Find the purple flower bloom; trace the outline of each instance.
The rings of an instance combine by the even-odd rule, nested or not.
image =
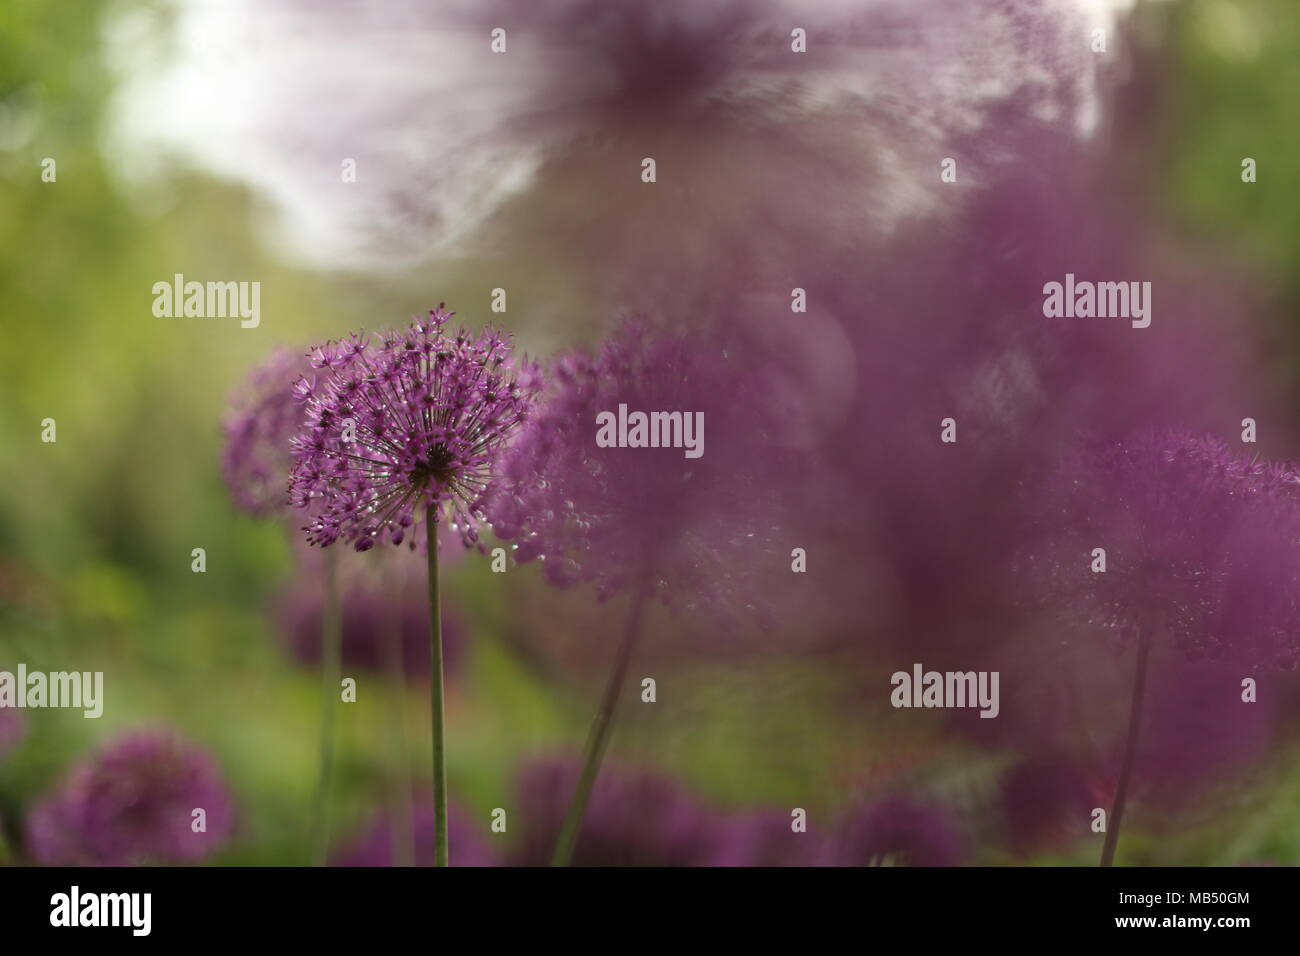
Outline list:
[[[595,784],[571,864],[579,866],[690,866],[711,865],[721,860],[728,838],[725,819],[698,804],[669,778],[654,772],[627,770],[606,766]],[[517,791],[522,805],[510,861],[513,865],[542,866],[549,864],[566,810],[578,779],[579,762],[568,759],[545,759],[527,764],[519,775]]]
[[[331,865],[349,867],[384,867],[393,866],[391,816],[386,812],[377,817],[356,840],[336,855]],[[448,807],[448,843],[452,865],[471,867],[495,866],[499,862],[496,854],[484,839],[479,828],[474,827],[465,813],[457,807]],[[430,799],[426,796],[415,801],[412,812],[415,866],[433,866],[435,818]]]
[[[288,482],[293,461],[289,443],[301,425],[303,411],[295,396],[295,383],[311,369],[304,355],[284,347],[275,350],[266,361],[253,370],[244,384],[232,394],[230,412],[222,426],[226,441],[222,459],[223,475],[236,505],[248,513],[258,516],[287,511],[289,507]]]
[[[91,760],[75,767],[61,786],[31,811],[27,823],[27,838],[34,860],[45,865],[129,865],[153,863],[193,863],[204,859],[228,839],[232,824],[231,799],[213,758],[174,734],[162,731],[146,731],[121,736],[102,747]],[[193,810],[204,810],[206,832],[194,832]]]
[[[524,421],[541,378],[536,365],[525,361],[517,367],[510,361],[510,341],[491,329],[474,335],[462,328],[454,337],[443,331],[450,314],[441,306],[404,333],[386,334],[376,346],[363,334],[321,346],[312,354],[312,366],[321,371],[320,381],[299,380],[298,394],[306,404],[306,421],[293,444],[292,504],[314,510],[307,529],[309,543],[327,546],[342,538],[363,552],[385,537],[396,545],[409,537],[412,549],[416,546],[415,516],[427,506],[447,509],[467,548],[478,541],[476,500],[489,479],[493,462],[508,437]],[[424,528],[419,537],[427,544],[430,532]]]
[[[831,855],[832,865],[843,866],[885,865],[956,866],[961,858],[959,838],[947,813],[936,807],[901,797],[889,797],[875,804],[856,809],[843,821]]]
[[[720,866],[821,866],[827,857],[828,849],[825,839],[811,827],[802,833],[793,830],[791,813],[775,810],[764,810],[744,813],[728,822],[728,842],[713,864]]]
[[[1030,572],[1041,576],[1044,594],[1082,630],[1127,640],[1141,634],[1167,637],[1190,660],[1231,656],[1266,665],[1293,666],[1300,649],[1300,475],[1288,467],[1267,463],[1233,451],[1217,439],[1176,431],[1139,433],[1122,441],[1095,443],[1068,458],[1058,477],[1058,494],[1050,498],[1043,522],[1060,530],[1058,541],[1048,556],[1033,555],[1024,563]],[[1105,549],[1106,572],[1091,570],[1094,548]]]
[[[707,337],[652,329],[644,320],[626,319],[596,355],[580,351],[558,358],[552,369],[552,385],[546,400],[502,459],[499,476],[481,501],[497,536],[517,542],[517,561],[541,559],[549,582],[560,587],[591,581],[602,599],[628,587],[646,587],[663,602],[713,610],[750,605],[754,597],[750,571],[764,567],[788,573],[788,561],[775,561],[776,494],[781,458],[763,396],[741,356]],[[657,447],[626,447],[601,447],[597,442],[599,415],[616,415],[624,405],[629,413],[669,412],[704,424],[697,439],[701,456],[686,457],[684,426],[674,448],[651,423]]]
[[[429,611],[427,595],[417,581],[402,581],[399,587],[344,570],[341,599],[341,660],[345,667],[382,672],[389,664],[395,637],[407,679],[429,680],[430,655],[429,632]],[[294,658],[305,664],[319,663],[321,654],[323,601],[319,576],[309,574],[301,576],[279,600],[276,612],[281,631]],[[448,675],[457,671],[466,635],[460,617],[444,595],[442,602],[442,633],[444,664]]]

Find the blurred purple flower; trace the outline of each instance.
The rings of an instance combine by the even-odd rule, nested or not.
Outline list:
[[[936,806],[897,796],[851,811],[842,822],[830,852],[830,864],[837,866],[896,865],[921,866],[955,866],[961,862],[961,846],[959,837],[948,814]]]
[[[773,810],[746,812],[728,820],[727,842],[711,865],[747,867],[815,866],[824,864],[828,851],[825,839],[810,828],[803,833],[792,830],[792,817],[788,812]]]
[[[289,443],[301,426],[303,411],[295,396],[295,383],[311,370],[306,356],[283,346],[274,350],[264,362],[252,370],[246,382],[232,393],[229,412],[223,424],[225,443],[222,459],[222,472],[235,504],[241,509],[256,516],[289,512],[289,476],[293,462]]]
[[[542,405],[501,460],[498,476],[480,502],[498,537],[517,542],[516,560],[543,559],[547,580],[559,587],[592,581],[601,599],[625,589],[643,589],[669,605],[725,613],[756,609],[755,572],[789,572],[788,561],[776,558],[776,503],[781,471],[780,449],[771,445],[775,426],[754,376],[740,355],[708,337],[655,329],[642,319],[625,319],[597,354],[574,352],[555,360],[551,386]],[[687,458],[682,447],[598,447],[597,415],[617,412],[622,404],[630,412],[678,412],[702,417],[701,457]]]
[[[330,865],[348,867],[384,867],[393,866],[391,816],[386,812],[379,815],[358,837],[335,856]],[[498,857],[463,811],[453,805],[448,812],[448,843],[451,866],[482,867],[498,865]],[[430,797],[416,798],[412,812],[412,827],[416,866],[427,867],[433,866],[435,820]]]
[[[34,859],[42,865],[97,865],[118,866],[157,863],[182,864],[200,862],[228,839],[232,825],[231,799],[216,763],[209,755],[167,730],[130,733],[108,742],[88,761],[75,767],[58,789],[33,808],[27,819],[27,841]],[[206,831],[195,833],[193,811],[204,810]]]
[[[415,516],[427,506],[446,509],[467,547],[478,541],[476,502],[502,445],[526,417],[541,376],[534,362],[511,363],[509,340],[491,329],[474,335],[462,328],[454,337],[443,331],[450,314],[440,306],[405,332],[388,334],[375,346],[363,334],[316,348],[311,365],[322,372],[321,381],[300,380],[298,395],[307,404],[305,425],[293,443],[292,504],[316,510],[307,527],[309,543],[327,546],[342,538],[363,552],[385,537],[397,545],[410,535],[410,547],[416,547]],[[428,544],[430,533],[425,528],[420,538]]]
[[[1169,640],[1190,660],[1231,657],[1259,665],[1293,667],[1300,652],[1300,478],[1291,467],[1268,463],[1230,449],[1219,440],[1182,431],[1144,431],[1120,441],[1089,443],[1067,456],[1042,521],[1058,530],[1059,538],[1048,555],[1030,555],[1024,562],[1031,579],[1037,578],[1044,599],[1053,603],[1077,633],[1109,634],[1124,644],[1140,635]],[[1106,572],[1092,571],[1094,548],[1105,549]]]
[[[721,861],[728,845],[726,819],[697,803],[671,779],[657,772],[606,767],[595,783],[571,866],[708,866]],[[562,822],[578,778],[579,765],[576,759],[535,759],[519,772],[517,787],[521,810],[509,861],[512,865],[539,866],[549,865]]]
[[[430,657],[428,599],[416,581],[401,588],[355,574],[344,573],[341,597],[341,662],[346,667],[379,672],[391,666],[394,645],[400,649],[400,658],[406,678],[428,681]],[[318,577],[306,573],[293,583],[277,601],[276,618],[293,658],[304,664],[318,664],[321,654],[323,601]],[[453,604],[444,596],[441,601],[444,666],[448,674],[455,674],[460,662],[466,635],[463,623]]]

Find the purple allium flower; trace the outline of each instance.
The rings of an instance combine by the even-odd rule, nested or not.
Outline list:
[[[318,381],[300,380],[298,394],[306,404],[305,425],[293,444],[292,504],[313,510],[307,541],[325,547],[342,538],[363,552],[385,537],[394,544],[429,542],[429,529],[415,530],[416,514],[429,507],[447,511],[467,548],[478,542],[478,498],[490,477],[490,470],[504,442],[525,419],[541,378],[536,364],[524,361],[517,366],[509,359],[512,348],[508,338],[490,329],[474,335],[462,328],[453,336],[443,330],[450,315],[441,305],[405,332],[385,335],[376,346],[364,333],[316,348],[311,365],[321,373]]]
[[[516,560],[542,559],[548,581],[560,587],[591,581],[602,599],[626,588],[644,587],[667,604],[718,611],[748,605],[754,600],[750,569],[776,566],[773,547],[780,454],[764,398],[742,358],[711,338],[654,328],[641,319],[625,319],[597,354],[573,352],[555,361],[545,401],[500,462],[499,475],[481,502],[497,536],[517,542]],[[597,424],[600,413],[617,414],[622,405],[630,412],[667,412],[702,417],[701,456],[688,458],[683,447],[598,447]],[[788,558],[779,567],[788,572]]]
[[[803,832],[793,831],[791,813],[775,810],[746,812],[728,821],[728,842],[713,864],[720,866],[815,866],[824,864],[828,851],[825,839],[811,827]]]
[[[831,863],[837,866],[895,865],[922,866],[955,866],[961,862],[960,840],[949,815],[938,807],[897,796],[852,811],[842,822],[831,852]]]
[[[60,787],[32,810],[27,820],[27,838],[34,860],[45,865],[130,865],[154,863],[194,863],[206,858],[227,840],[232,826],[231,799],[217,765],[209,755],[166,730],[130,733],[106,743],[90,760],[75,767]],[[206,832],[194,832],[193,810],[204,809]]]
[[[391,819],[387,811],[378,816],[357,838],[334,857],[330,865],[349,867],[384,867],[393,865]],[[448,837],[452,866],[481,867],[498,865],[498,858],[480,829],[472,824],[467,814],[453,805],[448,811]],[[434,861],[434,812],[429,798],[425,796],[415,800],[412,813],[415,866],[432,866]]]
[[[697,803],[671,779],[659,773],[606,766],[595,784],[571,863],[578,866],[690,866],[713,865],[723,858],[729,838],[726,819]],[[527,763],[518,776],[519,823],[509,861],[514,865],[542,866],[550,863],[558,834],[578,777],[579,761],[567,759],[544,759]]]
[[[9,751],[17,746],[24,736],[25,728],[25,723],[22,713],[18,710],[11,707],[0,707],[0,757],[5,756]]]
[[[1058,528],[1060,537],[1049,557],[1031,556],[1025,564],[1031,573],[1041,575],[1044,594],[1083,631],[1110,634],[1124,642],[1142,634],[1169,639],[1190,660],[1230,657],[1262,665],[1293,666],[1300,651],[1300,475],[1290,467],[1267,463],[1230,449],[1219,440],[1182,431],[1146,432],[1119,441],[1094,443],[1069,456],[1059,475],[1059,495],[1052,498],[1044,521]],[[1091,571],[1094,548],[1105,549],[1106,572]]]
[[[289,444],[302,424],[303,410],[295,395],[295,383],[312,369],[304,355],[283,346],[274,350],[268,358],[251,372],[246,382],[231,395],[231,410],[222,426],[226,442],[222,459],[223,475],[236,505],[248,513],[259,516],[289,511],[288,483],[293,460]]]
[[[428,601],[426,592],[415,581],[398,588],[345,571],[341,576],[341,662],[346,667],[380,672],[389,666],[394,628],[407,679],[428,680],[430,658]],[[294,658],[304,664],[319,663],[321,655],[323,602],[319,577],[308,574],[300,577],[277,602],[276,615],[283,635]],[[441,604],[444,666],[449,675],[458,669],[466,634],[459,614],[444,595]]]

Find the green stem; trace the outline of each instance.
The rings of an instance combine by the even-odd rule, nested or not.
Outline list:
[[[448,867],[446,770],[445,765],[443,656],[438,577],[438,535],[436,505],[427,505],[426,510],[426,527],[428,542],[428,591],[430,612],[431,668],[431,703],[435,824],[434,866]]]
[[[1129,723],[1121,768],[1111,809],[1107,822],[1107,829],[1100,864],[1103,868],[1112,866],[1118,840],[1136,753],[1151,642],[1148,630],[1139,637],[1138,656],[1130,706]]]
[[[342,629],[337,556],[336,551],[325,549],[325,590],[322,622],[321,665],[322,693],[322,709],[320,747],[320,769],[313,816],[313,864],[323,866],[327,863],[329,844],[329,804],[333,778],[335,719],[337,711],[341,664],[341,637]]]
[[[552,861],[552,866],[568,866],[571,861],[592,789],[594,785],[608,740],[613,719],[629,665],[641,628],[641,621],[649,587],[648,577],[633,599],[600,705],[589,732],[582,769],[577,786],[564,820]]]

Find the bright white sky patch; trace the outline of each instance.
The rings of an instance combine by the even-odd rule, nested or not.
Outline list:
[[[448,0],[418,6],[358,2],[266,4],[248,0],[177,0],[175,38],[146,12],[132,11],[115,20],[107,33],[111,58],[122,79],[106,128],[105,149],[130,191],[146,203],[165,201],[166,171],[176,162],[250,185],[269,203],[268,238],[279,255],[306,264],[347,268],[404,267],[446,252],[473,234],[502,201],[525,188],[546,157],[579,137],[582,103],[601,94],[602,70],[570,45],[529,43],[527,34],[514,35],[507,55],[491,54],[486,30],[468,23],[475,4]],[[875,50],[848,69],[841,65],[817,73],[803,95],[809,110],[851,94],[872,102],[908,103],[910,126],[938,140],[946,128],[977,128],[983,107],[1024,83],[1052,84],[1059,62],[1039,63],[1011,41],[1009,25],[987,15],[971,16],[958,4],[896,49]],[[1115,14],[1132,6],[1132,0],[1044,0],[1077,17],[1084,30],[1077,47],[1057,52],[1072,64],[1080,113],[1070,118],[1084,136],[1096,125],[1095,65],[1086,45],[1091,28],[1115,29]],[[863,9],[896,13],[901,22],[924,5],[918,0],[828,0],[816,8],[786,0],[789,22],[828,26]],[[778,69],[729,76],[727,92],[756,96],[789,81]],[[896,193],[895,213],[901,216],[918,191],[908,188],[904,161],[896,184],[881,184],[881,194]],[[343,159],[357,160],[357,183],[342,182]],[[1050,114],[1054,102],[1046,94],[1036,109]]]

